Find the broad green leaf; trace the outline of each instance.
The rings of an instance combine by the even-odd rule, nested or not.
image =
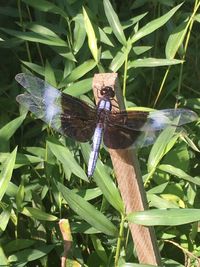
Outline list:
[[[79,96],[86,93],[92,89],[92,78],[88,78],[80,81],[76,82],[75,82],[69,86],[64,90],[63,91],[64,93],[69,94],[73,96]]]
[[[47,213],[39,209],[30,207],[24,207],[22,211],[20,212],[23,214],[29,217],[31,217],[37,220],[50,221],[56,221],[58,218],[55,216]]]
[[[115,184],[108,173],[107,174],[106,168],[100,160],[98,158],[94,174],[93,176],[95,181],[105,197],[110,204],[117,210],[121,213],[125,212],[124,211],[124,208],[123,203],[118,190]],[[82,143],[81,145],[83,156],[86,162],[88,162],[89,158],[90,150],[91,152],[91,147],[87,144]]]
[[[102,195],[102,192],[99,187],[97,187],[95,188],[83,190],[73,190],[73,192],[79,195],[84,198],[84,200],[88,201],[96,198],[101,195]]]
[[[122,65],[125,61],[128,56],[129,53],[131,49],[131,46],[129,40],[126,47],[122,47],[121,51],[117,52],[116,56],[113,59],[109,67],[109,69],[110,69],[114,72],[116,72]]]
[[[126,21],[121,23],[124,30],[125,29],[126,29],[132,26],[137,23],[149,13],[147,12],[144,13],[137,16],[135,16],[132,18]]]
[[[12,262],[24,263],[22,262],[30,262],[43,257],[49,253],[55,246],[56,245],[45,245],[40,247],[39,247],[36,249],[25,249],[14,254],[10,256],[9,255],[9,260],[10,264]]]
[[[82,14],[78,14],[77,16],[73,18],[73,20],[75,23],[75,25],[73,33],[74,40],[73,44],[73,48],[75,55],[78,52],[83,45],[85,41],[86,33],[86,31],[84,25],[84,21],[83,16]]]
[[[113,59],[109,67],[110,70],[114,72],[117,72],[119,69],[124,63],[126,59],[126,54],[123,52],[119,51]]]
[[[185,224],[194,222],[200,220],[200,210],[198,209],[162,209],[156,210],[158,209],[152,209],[154,210],[150,210],[138,212],[134,212],[128,215],[127,217],[128,221],[132,222],[132,223],[150,226],[153,225],[160,225],[173,226]]]
[[[72,52],[71,53],[71,49],[70,49],[66,46],[51,46],[51,50],[52,49],[61,56],[65,58],[70,61],[75,62],[76,62],[76,60]]]
[[[39,33],[39,34],[48,36],[52,37],[60,39],[58,38],[60,38],[59,35],[58,36],[55,32],[48,28],[42,25],[34,23],[28,23],[30,24],[26,24],[26,28],[31,30],[33,32]]]
[[[63,167],[67,174],[70,171],[82,179],[86,181],[88,181],[88,179],[85,173],[74,158],[74,157],[67,147],[64,147],[63,145],[50,142],[49,140],[47,143],[47,144],[52,152],[55,156],[62,164]]]
[[[108,258],[105,250],[103,246],[102,245],[101,240],[99,238],[98,239],[96,235],[91,235],[91,239],[94,247],[97,254],[102,260],[105,264],[108,262]]]
[[[1,142],[4,142],[9,140],[13,135],[19,127],[20,127],[24,120],[26,116],[26,115],[27,114],[23,115],[13,120],[8,123],[3,127],[0,130],[0,138]]]
[[[136,55],[140,55],[152,49],[152,46],[134,46],[132,49]]]
[[[92,205],[81,197],[76,194],[72,191],[65,187],[60,183],[58,183],[58,189],[62,194],[63,198],[66,200],[71,209],[73,209],[80,217],[86,221],[92,226],[98,230],[108,235],[116,236],[117,232],[117,228],[112,224],[110,220],[109,221],[105,215],[104,215],[99,211]]]
[[[36,42],[44,44],[51,46],[57,46],[66,47],[68,46],[66,42],[63,40],[59,38],[57,38],[50,36],[46,36],[38,33],[32,32],[22,32],[8,29],[2,28],[0,28],[2,30],[8,34],[16,37],[23,40],[32,42]]]
[[[9,206],[4,209],[3,210],[0,215],[0,227],[1,231],[5,231],[6,228],[10,218],[11,212],[12,207],[10,206]]]
[[[9,266],[9,263],[7,258],[1,245],[0,246],[0,252],[1,266],[4,267]]]
[[[172,9],[164,15],[158,18],[153,20],[145,25],[145,26],[140,29],[132,36],[131,41],[133,43],[134,43],[145,36],[153,32],[165,24],[174,14],[177,10],[181,7],[182,3]]]
[[[16,158],[17,148],[15,148],[11,154],[8,157],[5,162],[3,162],[2,170],[0,174],[0,201],[1,201],[7,189],[9,183],[12,177],[12,173],[14,168]]]
[[[8,243],[4,245],[5,249],[8,254],[10,254],[16,251],[16,246],[18,250],[23,250],[21,249],[27,248],[32,246],[37,242],[36,240],[24,239],[15,239],[8,242]]]
[[[100,36],[100,40],[101,42],[106,44],[112,47],[114,47],[113,43],[111,41],[103,30],[99,27],[98,28]]]
[[[126,39],[124,34],[123,29],[121,25],[118,17],[111,4],[109,0],[103,0],[105,14],[114,34],[118,40],[122,45],[126,46]]]
[[[200,22],[200,14],[196,14],[194,17],[195,21]]]
[[[154,194],[147,194],[148,204],[149,202],[149,207],[152,207],[160,209],[175,208],[179,208],[179,205],[173,202],[158,196]]]
[[[96,65],[96,64],[95,60],[89,60],[87,61],[86,61],[74,69],[72,70],[71,74],[67,77],[59,84],[59,88],[66,86],[69,83],[76,81],[82,77],[87,73],[93,69]]]
[[[97,64],[98,62],[98,52],[97,41],[93,27],[91,22],[86,11],[83,6],[83,14],[85,27],[88,39],[88,44],[91,52],[93,56],[95,61],[96,61]]]
[[[176,176],[181,179],[185,180],[189,182],[197,185],[200,186],[200,177],[193,177],[189,175],[179,168],[177,168],[171,165],[167,164],[162,164],[160,165],[159,165],[158,169],[159,169],[168,173],[172,175]]]
[[[57,85],[55,76],[54,71],[50,64],[48,60],[46,60],[45,69],[45,81],[46,81],[53,86],[56,87]]]
[[[168,59],[152,58],[145,58],[143,59],[139,59],[129,62],[128,67],[129,69],[133,67],[135,68],[140,67],[153,67],[164,66],[168,66],[183,63],[183,61],[182,60],[174,59]]]
[[[39,157],[32,156],[27,154],[17,153],[15,164],[14,169],[15,167],[15,169],[25,165],[31,165],[29,164],[39,163],[43,161],[45,159],[43,159]],[[0,160],[1,164],[3,162],[8,158],[10,154],[8,153],[0,153]]]
[[[168,127],[160,134],[153,146],[150,153],[148,160],[148,171],[150,172],[154,169],[155,169],[158,164],[164,155],[165,155],[167,146],[170,141],[175,133],[176,129],[176,127]]]
[[[23,61],[21,60],[22,63],[30,69],[39,74],[43,76],[44,76],[44,67],[41,66],[37,64],[25,61]]]
[[[187,25],[188,25],[186,21],[183,21],[179,26],[174,28],[172,33],[170,35],[167,42],[165,50],[166,58],[171,59],[173,59],[175,56],[179,48],[183,43],[183,41],[185,37],[187,30]]]

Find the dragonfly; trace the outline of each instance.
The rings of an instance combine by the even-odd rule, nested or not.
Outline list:
[[[125,149],[133,147],[143,147],[154,143],[160,131],[171,125],[177,127],[190,122],[197,120],[198,116],[195,112],[185,109],[169,109],[150,111],[129,111],[125,110],[119,111],[112,111],[112,100],[115,96],[115,92],[111,86],[101,86],[98,105],[94,107],[79,99],[68,94],[63,93],[43,80],[35,76],[23,73],[18,73],[15,78],[18,83],[26,89],[26,92],[17,96],[16,100],[22,105],[32,112],[36,117],[42,120],[59,133],[63,135],[71,138],[79,142],[89,142],[92,138],[92,148],[89,159],[87,174],[89,178],[93,175],[98,157],[100,147],[102,140],[106,147],[113,149]]]

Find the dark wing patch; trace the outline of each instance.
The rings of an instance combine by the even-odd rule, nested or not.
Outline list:
[[[66,94],[62,94],[61,97],[62,114],[61,115],[61,124],[64,134],[76,140],[81,142],[85,142],[89,141],[92,137],[95,129],[97,120],[97,116],[96,109],[93,108],[84,102],[72,96]]]
[[[66,94],[63,94],[58,90],[44,81],[39,78],[29,75],[22,73],[16,75],[16,80],[29,92],[17,96],[17,100],[20,104],[24,106],[39,118],[45,122],[51,127],[58,132],[64,135],[66,135],[78,141],[83,142],[90,140],[93,134],[95,128],[96,118],[96,110],[82,101],[76,98]]]

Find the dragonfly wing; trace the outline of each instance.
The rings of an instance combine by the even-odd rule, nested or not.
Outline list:
[[[122,149],[132,147],[141,147],[149,145],[154,143],[161,130],[169,126],[180,126],[187,123],[197,120],[198,116],[193,111],[184,109],[167,109],[165,110],[155,111],[151,112],[133,111],[125,111],[114,113],[110,113],[108,117],[108,121],[107,126],[104,132],[104,143],[107,147],[115,149]]]
[[[131,130],[123,127],[117,126],[113,126],[111,127],[107,126],[104,132],[103,139],[105,145],[109,148],[116,149],[120,149],[135,148],[147,146],[153,144],[155,141],[160,132],[161,131],[153,131],[143,132]]]
[[[180,126],[184,124],[189,123],[198,119],[198,118],[197,114],[190,110],[184,109],[164,109],[166,110],[161,110],[149,112],[137,111],[123,111],[114,113],[110,113],[109,116],[108,121],[110,125],[117,125],[123,128],[131,129],[137,131],[158,131],[163,129],[170,125],[173,126]]]
[[[76,98],[66,94],[61,93],[60,91],[55,88],[39,78],[21,73],[16,76],[16,80],[29,92],[24,94],[17,96],[17,101],[45,122],[51,127],[60,133],[68,136],[78,141],[83,142],[90,140],[93,134],[95,128],[96,118],[96,110],[91,107],[84,102]]]

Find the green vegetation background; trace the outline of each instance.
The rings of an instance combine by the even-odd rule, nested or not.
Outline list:
[[[200,106],[199,92],[200,70],[199,0],[175,1],[150,0],[118,1],[100,0],[96,1],[64,0],[27,0],[7,1],[1,0],[0,5],[0,161],[0,266],[60,266],[60,258],[63,251],[63,243],[58,221],[62,218],[68,219],[72,234],[72,249],[68,256],[68,266],[77,266],[81,264],[85,266],[146,266],[137,264],[138,260],[128,228],[127,219],[135,223],[150,225],[156,225],[155,229],[164,266],[199,266],[200,242],[198,222],[200,218],[199,201],[200,170],[198,145],[199,129],[198,123],[192,123],[186,126],[184,132],[175,133],[170,129],[166,129],[153,146],[139,150],[138,155],[148,200],[151,211],[142,213],[134,213],[125,218],[123,203],[118,190],[109,156],[103,145],[93,180],[87,181],[86,170],[91,144],[79,144],[70,139],[61,137],[17,104],[15,97],[24,90],[14,80],[15,75],[20,72],[32,73],[67,93],[88,101],[93,101],[92,86],[92,78],[95,73],[104,72],[118,72],[125,102],[127,108],[136,109],[143,107],[159,109],[179,107],[189,108],[198,113]]]

